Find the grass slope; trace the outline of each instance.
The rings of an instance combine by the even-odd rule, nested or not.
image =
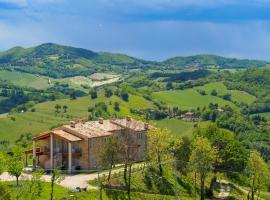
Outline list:
[[[0,79],[5,80],[15,85],[17,85],[23,87],[30,87],[38,89],[44,89],[49,87],[50,86],[48,82],[48,80],[49,78],[26,73],[19,72],[13,71],[7,71],[3,70],[5,71],[0,71]]]
[[[99,102],[105,102],[108,106],[109,111],[114,114],[113,103],[117,101],[120,103],[120,111],[115,113],[120,116],[132,115],[130,112],[130,108],[140,109],[153,107],[153,104],[141,97],[133,95],[130,95],[129,102],[125,102],[120,98],[116,96],[112,96],[111,98],[107,98],[102,94],[99,95],[101,96],[93,101],[89,96],[78,98],[75,100],[65,99],[53,101],[42,103],[35,105],[36,112],[15,113],[5,118],[0,118],[0,140],[8,140],[13,141],[17,139],[20,134],[28,133],[32,133],[36,134],[40,132],[48,130],[53,127],[66,123],[74,119],[83,118],[87,118],[89,114],[87,110],[89,106],[93,106]],[[56,104],[62,105],[67,105],[69,110],[65,114],[62,109],[59,114],[55,114],[55,108],[54,108]],[[15,118],[15,121],[11,119],[11,118]]]
[[[231,98],[233,102],[234,101],[241,103],[241,102],[245,103],[250,104],[256,100],[256,97],[246,92],[237,90],[228,90],[225,85],[221,82],[218,82],[214,83],[210,83],[203,86],[196,87],[193,89],[199,89],[203,90],[208,94],[210,95],[212,90],[215,89],[217,92],[219,97],[225,94],[231,94]]]
[[[166,128],[173,134],[177,136],[186,136],[191,137],[194,130],[195,130],[194,126],[194,122],[179,120],[180,119],[170,118],[172,119],[167,118],[162,120],[154,121],[153,124],[160,128]],[[200,121],[199,126],[203,127],[207,125],[209,123],[207,122],[201,122]]]
[[[165,105],[172,106],[176,106],[183,110],[187,109],[187,110],[191,109],[195,109],[198,107],[202,108],[202,107],[206,106],[207,107],[211,102],[213,103],[217,103],[221,106],[229,105],[230,106],[235,109],[238,109],[236,105],[235,105],[231,102],[223,100],[222,98],[216,97],[209,95],[204,95],[204,96],[200,94],[194,89],[187,89],[185,90],[176,90],[166,91],[154,92],[152,95],[155,100],[166,103],[165,104]]]

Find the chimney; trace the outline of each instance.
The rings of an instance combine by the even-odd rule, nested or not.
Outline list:
[[[99,118],[98,122],[99,120],[99,124],[103,124],[103,118]]]
[[[144,127],[147,131],[149,128],[149,123],[144,123]]]
[[[76,122],[74,121],[70,121],[70,124],[71,128],[75,128],[76,124]]]
[[[129,116],[127,116],[126,119],[127,121],[131,121],[131,117]]]

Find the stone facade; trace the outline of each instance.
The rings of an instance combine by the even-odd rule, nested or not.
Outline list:
[[[102,150],[107,144],[110,137],[115,136],[121,141],[128,136],[128,139],[133,141],[134,151],[134,162],[143,161],[145,156],[146,149],[148,124],[129,118],[123,118],[125,119],[102,120],[86,122],[82,120],[72,122],[68,125],[65,125],[54,130],[43,133],[33,138],[33,159],[34,167],[39,166],[48,170],[57,168],[59,169],[71,171],[82,170],[89,170],[96,169],[101,166],[100,159],[100,154]],[[36,148],[37,145],[41,148]]]

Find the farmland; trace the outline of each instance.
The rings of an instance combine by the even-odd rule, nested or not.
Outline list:
[[[187,89],[185,90],[174,90],[168,91],[154,92],[152,95],[155,100],[162,102],[166,105],[173,106],[177,106],[181,109],[187,109],[185,110],[196,109],[197,107],[204,108],[202,107],[206,107],[211,103],[216,103],[221,106],[229,105],[230,106],[235,109],[237,109],[237,108],[232,102],[226,101],[218,97],[216,97],[209,95],[204,95],[204,96],[200,94],[194,89]]]

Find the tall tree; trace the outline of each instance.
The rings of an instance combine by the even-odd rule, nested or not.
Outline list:
[[[110,184],[111,172],[113,167],[117,162],[119,158],[119,154],[118,153],[120,146],[119,142],[118,141],[117,137],[113,136],[107,141],[109,142],[105,143],[104,143],[101,154],[101,164],[106,167],[109,167],[109,173],[107,178],[108,184]]]
[[[53,170],[51,176],[51,187],[50,200],[53,200],[54,196],[54,189],[55,183],[60,183],[64,178],[64,176],[62,176],[60,171],[58,170]]]
[[[193,149],[191,153],[190,160],[190,164],[195,173],[198,173],[200,177],[200,185],[201,183],[200,189],[201,187],[200,194],[200,199],[203,200],[205,199],[205,180],[207,176],[213,169],[214,163],[216,162],[217,158],[217,150],[211,146],[211,144],[206,138],[200,137],[195,138],[195,139],[193,143]]]
[[[257,200],[260,196],[260,194],[261,190],[266,188],[266,187],[270,182],[270,175],[268,167],[266,163],[261,156],[259,152],[255,151],[252,151],[248,160],[248,164],[247,169],[250,181],[250,186],[251,200],[253,200],[255,199],[255,195],[257,195]]]
[[[16,184],[18,187],[19,182],[19,178],[21,175],[24,167],[23,158],[23,152],[21,148],[17,146],[13,149],[13,155],[11,155],[8,161],[8,173],[11,175],[16,177]]]
[[[153,164],[158,164],[159,172],[161,177],[163,174],[162,161],[166,160],[170,155],[169,146],[170,148],[171,135],[167,129],[152,128],[148,133],[148,142],[147,147],[148,145],[147,151],[148,149],[148,156],[147,154],[149,161]]]

